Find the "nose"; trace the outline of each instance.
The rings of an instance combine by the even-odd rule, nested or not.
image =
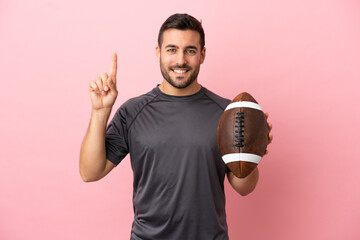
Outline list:
[[[177,58],[177,60],[176,64],[180,66],[181,66],[187,63],[185,54],[183,52],[179,52]]]

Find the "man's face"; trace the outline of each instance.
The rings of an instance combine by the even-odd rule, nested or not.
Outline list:
[[[163,41],[161,46],[157,46],[157,56],[160,63],[161,72],[165,80],[175,88],[185,88],[187,87],[196,80],[200,69],[200,64],[203,63],[205,56],[205,48],[201,51],[200,40],[200,35],[197,31],[191,30],[169,29],[163,32]]]

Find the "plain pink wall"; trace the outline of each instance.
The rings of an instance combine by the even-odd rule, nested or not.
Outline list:
[[[129,98],[146,92],[162,81],[155,55],[156,38],[159,27],[168,16],[177,12],[186,12],[202,20],[206,35],[207,56],[199,77],[201,84],[227,98],[232,98],[241,91],[251,92],[270,116],[273,127],[274,140],[269,149],[269,153],[260,164],[260,181],[256,190],[246,198],[238,195],[226,184],[226,191],[229,231],[231,239],[321,240],[360,239],[360,146],[359,108],[360,94],[360,3],[355,0],[315,0],[177,1],[104,1],[100,4],[89,1],[20,1],[0,0],[0,116],[0,239],[9,240],[36,239],[128,239],[132,220],[132,174],[128,157],[111,174],[101,181],[88,184],[82,182],[78,172],[78,159],[80,144],[87,127],[91,109],[87,83],[104,71],[109,71],[112,51],[118,52],[118,87],[120,91],[115,108]]]

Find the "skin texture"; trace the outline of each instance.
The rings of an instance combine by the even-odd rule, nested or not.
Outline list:
[[[106,159],[105,137],[107,122],[118,93],[116,88],[117,56],[114,52],[112,57],[110,74],[103,73],[90,83],[89,91],[92,104],[92,111],[90,123],[82,143],[80,151],[80,175],[85,182],[97,181],[107,175],[115,166],[113,163]],[[163,41],[161,46],[156,46],[156,55],[159,62],[161,71],[163,76],[163,80],[159,87],[161,91],[169,95],[181,96],[192,95],[199,91],[201,88],[197,78],[200,66],[204,61],[206,53],[206,49],[201,47],[199,42],[200,36],[198,32],[191,30],[185,30],[169,29],[163,32]],[[259,178],[258,168],[246,177],[241,179],[236,177],[230,172],[228,175],[228,179],[232,187],[240,194],[244,196],[248,194],[254,190]],[[269,143],[272,139],[272,136],[269,132]],[[268,122],[270,131],[272,125]]]

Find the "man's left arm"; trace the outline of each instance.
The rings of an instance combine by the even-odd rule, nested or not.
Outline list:
[[[259,177],[259,171],[257,167],[249,174],[249,175],[244,178],[240,178],[236,177],[230,170],[227,175],[230,184],[234,189],[234,190],[238,192],[240,195],[245,196],[252,192],[255,188],[257,184]],[[272,124],[268,122],[269,132],[268,136],[269,140],[268,139],[268,144],[270,144],[273,138],[273,136],[271,132],[272,126]],[[268,119],[269,114],[265,112],[266,119]],[[265,156],[268,152],[266,149]]]
[[[240,195],[245,196],[252,192],[255,188],[258,181],[259,176],[259,172],[257,166],[249,175],[244,178],[240,178],[236,177],[230,170],[227,175],[229,182],[235,191],[237,191]]]

